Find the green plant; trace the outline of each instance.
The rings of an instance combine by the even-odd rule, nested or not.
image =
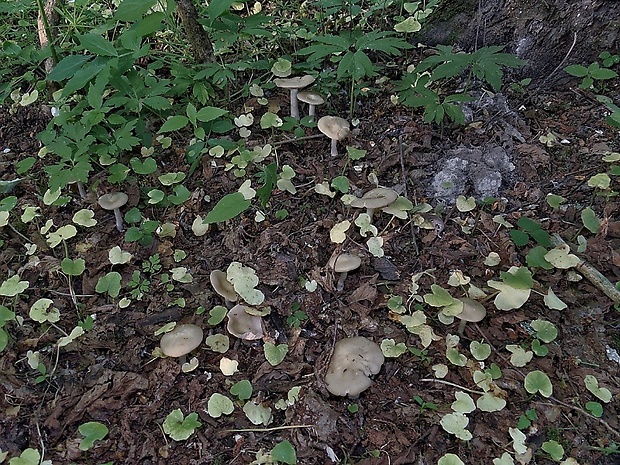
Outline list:
[[[589,89],[598,90],[595,84],[600,85],[598,82],[612,79],[618,76],[616,72],[608,68],[615,63],[610,54],[603,62],[603,66],[598,62],[593,62],[587,67],[580,65],[571,65],[564,68],[564,71],[571,75],[582,79],[579,87],[582,89]]]
[[[451,46],[438,45],[434,50],[434,54],[421,61],[418,65],[407,70],[407,74],[396,84],[396,88],[400,102],[407,106],[424,108],[424,122],[430,122],[441,123],[445,116],[458,123],[464,123],[464,115],[459,104],[474,99],[466,92],[474,78],[491,86],[495,92],[501,88],[503,76],[503,68],[513,68],[522,66],[524,62],[513,55],[506,53],[500,53],[503,47],[495,46],[481,48],[472,53],[455,52]],[[466,85],[464,91],[454,94],[449,94],[445,89],[449,80],[466,73]]]
[[[288,317],[287,317],[286,321],[288,325],[294,328],[299,328],[304,321],[308,320],[308,316],[307,313],[301,310],[301,302],[294,302],[291,307],[292,314]]]

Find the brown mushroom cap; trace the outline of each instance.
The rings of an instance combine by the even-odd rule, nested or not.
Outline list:
[[[100,207],[106,210],[113,210],[119,208],[127,203],[128,199],[127,193],[119,192],[115,192],[111,193],[105,194],[98,198],[98,203]]]
[[[328,266],[332,268],[335,272],[339,273],[351,271],[357,269],[361,264],[361,258],[356,255],[344,253],[331,257],[328,262]]]
[[[463,308],[462,312],[454,316],[460,319],[469,322],[479,322],[485,317],[487,312],[485,308],[482,304],[477,301],[467,297],[459,298],[463,304]]]
[[[350,132],[350,126],[348,121],[340,117],[334,116],[323,116],[317,121],[317,126],[320,131],[332,140],[341,140],[348,136]]]
[[[311,105],[322,105],[325,101],[323,97],[319,94],[315,92],[309,91],[298,92],[297,96],[298,100]]]
[[[220,270],[213,270],[210,274],[210,281],[216,293],[223,297],[228,301],[233,302],[237,300],[238,296],[235,290],[233,285],[227,279],[227,274]]]
[[[344,338],[337,342],[325,377],[326,389],[334,395],[355,397],[370,386],[372,382],[369,377],[379,372],[384,361],[383,353],[377,344],[366,338],[359,337]]]
[[[374,209],[381,208],[389,205],[395,201],[398,197],[398,193],[392,189],[388,188],[379,187],[370,190],[364,194],[361,198],[354,199],[350,204],[352,207]]]
[[[244,340],[254,340],[262,338],[264,331],[263,332],[262,317],[251,315],[245,311],[245,307],[242,305],[236,305],[227,314],[228,318],[227,329],[232,335]]]
[[[280,78],[273,80],[277,87],[288,89],[300,89],[306,87],[311,84],[315,81],[315,77],[311,75],[305,75],[303,76],[298,76],[290,78]]]
[[[160,348],[165,355],[171,357],[179,357],[185,355],[195,349],[201,344],[203,337],[203,331],[199,326],[192,324],[182,324],[176,326],[173,330],[163,335],[160,341]]]

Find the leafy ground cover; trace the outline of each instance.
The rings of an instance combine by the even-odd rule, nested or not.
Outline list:
[[[289,92],[267,85],[288,61],[272,55],[265,78],[226,105],[221,101],[183,102],[182,111],[139,128],[126,99],[104,103],[124,91],[120,83],[99,102],[96,80],[84,85],[84,98],[60,102],[60,120],[52,121],[51,103],[33,95],[33,88],[22,88],[2,105],[0,116],[2,158],[0,326],[2,406],[0,452],[9,463],[296,463],[427,464],[490,463],[497,465],[517,463],[617,464],[619,437],[618,401],[620,367],[617,287],[620,265],[616,194],[619,159],[613,104],[595,95],[613,95],[619,82],[592,67],[568,69],[576,76],[593,80],[570,88],[530,93],[524,83],[503,82],[503,95],[489,92],[436,100],[429,90],[451,96],[468,77],[466,67],[500,51],[488,50],[445,73],[447,91],[414,83],[410,75],[395,87],[379,84],[373,70],[342,66],[340,87],[322,83],[332,98],[317,114],[339,115],[355,122],[350,136],[338,145],[340,156],[330,156],[330,143],[307,117],[299,123],[288,119]],[[516,169],[504,176],[494,198],[476,199],[471,187],[445,202],[431,196],[433,182],[455,149],[502,146]],[[356,398],[334,396],[326,389],[325,376],[337,340],[362,335],[379,345],[386,360],[369,388]],[[239,297],[261,321],[264,334],[256,339],[234,337],[227,328],[226,303],[209,284],[212,270],[223,270]],[[162,357],[158,346],[164,332],[189,322],[204,330],[205,341],[185,358]],[[372,213],[352,207],[351,196],[359,197],[380,184],[400,193],[399,207]],[[303,49],[302,56],[351,53],[364,64],[359,33],[342,40],[325,33],[318,42],[336,47]],[[460,330],[457,318],[465,296],[481,301],[488,315]],[[362,265],[337,286],[340,277],[327,263],[344,251],[360,256]],[[115,212],[100,208],[99,195],[121,190],[127,194],[118,229]],[[423,110],[413,112],[390,97],[406,84],[417,91],[404,94]],[[80,36],[87,55],[90,47],[114,52],[88,32]],[[440,48],[419,72],[447,62],[451,52]],[[165,113],[167,100],[145,92],[143,103]],[[114,113],[111,133],[99,126],[100,111]],[[496,73],[474,75],[499,91]],[[152,90],[155,83],[131,73],[125,77]],[[412,22],[404,16],[393,22],[406,33]],[[162,95],[174,93],[171,82],[160,82]],[[126,36],[123,53],[140,50]],[[605,89],[591,87],[605,75]],[[423,53],[406,58],[424,64]],[[66,88],[72,76],[56,76]],[[373,92],[364,91],[364,83],[377,85]]]

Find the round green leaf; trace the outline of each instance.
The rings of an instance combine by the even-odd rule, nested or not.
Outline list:
[[[253,388],[249,380],[241,380],[233,385],[230,390],[231,394],[237,397],[241,400],[246,400],[250,398],[253,392]]]
[[[544,320],[538,319],[531,322],[531,326],[536,332],[536,337],[545,343],[549,343],[556,339],[558,334],[557,328],[551,322]]]
[[[73,259],[68,258],[64,258],[61,262],[61,268],[65,274],[72,276],[79,276],[84,272],[85,268],[85,260],[81,258]]]
[[[553,387],[551,382],[548,376],[543,372],[539,370],[534,370],[526,375],[524,382],[524,386],[527,392],[531,394],[534,394],[538,392],[545,397],[550,397],[553,393]]]
[[[289,350],[288,344],[282,344],[276,345],[270,342],[265,342],[264,347],[264,352],[266,360],[273,366],[280,364],[284,359]]]
[[[53,300],[45,298],[39,298],[31,307],[29,313],[30,318],[37,322],[42,323],[48,322],[53,323],[60,321],[60,313],[58,309],[53,306]]]
[[[207,409],[209,415],[214,418],[219,418],[223,414],[228,415],[232,413],[234,409],[233,402],[227,397],[219,393],[213,393],[208,400]]]
[[[201,423],[197,420],[198,416],[197,413],[192,413],[184,418],[182,411],[179,409],[174,409],[167,417],[162,425],[164,432],[170,436],[173,440],[178,441],[185,440],[189,438],[196,428],[200,427]]]
[[[108,430],[107,426],[102,423],[98,422],[88,422],[79,426],[78,429],[79,433],[83,435],[84,437],[80,443],[79,448],[80,450],[84,451],[88,450],[93,447],[95,441],[104,439],[108,435]]]
[[[464,462],[456,455],[451,453],[447,453],[438,460],[437,465],[464,465]]]
[[[285,440],[276,445],[271,451],[271,455],[273,459],[279,462],[282,462],[289,465],[293,465],[297,463],[296,451],[293,446],[289,441]]]

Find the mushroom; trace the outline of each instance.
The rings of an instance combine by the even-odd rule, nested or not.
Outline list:
[[[344,287],[344,281],[345,281],[349,271],[359,268],[361,264],[361,259],[356,255],[344,253],[338,255],[332,256],[328,262],[328,266],[332,268],[336,273],[340,273],[336,286],[336,291],[342,291]]]
[[[320,131],[331,139],[331,156],[338,156],[337,143],[338,141],[343,139],[350,134],[350,126],[347,120],[334,116],[323,116],[317,121],[317,126]]]
[[[232,308],[233,304],[238,298],[238,296],[235,290],[233,285],[227,279],[227,273],[220,270],[213,270],[210,274],[210,282],[214,289],[216,293],[223,297],[225,300],[225,304],[228,309]]]
[[[201,343],[203,338],[203,330],[198,326],[194,324],[182,324],[176,326],[173,330],[163,335],[160,341],[160,346],[161,350],[166,356],[173,357],[182,357],[198,347]]]
[[[321,95],[315,92],[309,91],[305,91],[297,93],[297,99],[302,102],[309,104],[308,113],[312,120],[316,113],[316,106],[321,105],[325,103],[325,101]]]
[[[114,192],[112,193],[105,194],[98,198],[98,205],[105,210],[113,210],[115,215],[116,227],[119,232],[123,232],[123,220],[122,215],[119,208],[126,204],[128,200],[127,194],[120,192]]]
[[[384,361],[384,356],[379,346],[365,337],[358,337],[344,338],[337,342],[325,377],[326,388],[332,395],[356,397],[371,385],[370,376],[378,373]]]
[[[467,297],[464,297],[459,299],[463,304],[463,311],[455,316],[461,320],[459,324],[458,331],[459,335],[463,336],[464,330],[466,326],[467,322],[478,322],[482,320],[486,315],[486,310],[484,306],[477,301]]]
[[[238,304],[231,309],[227,314],[228,318],[227,329],[232,335],[244,340],[254,340],[262,338],[264,333],[261,317],[247,313],[245,306]]]
[[[392,189],[388,188],[379,187],[370,190],[364,194],[361,198],[354,199],[350,204],[354,208],[367,208],[367,213],[371,218],[376,210],[387,206],[394,202],[398,197],[398,193]]]
[[[315,77],[311,75],[305,75],[291,78],[280,78],[273,80],[277,87],[291,90],[290,91],[290,116],[298,120],[300,119],[298,105],[298,91],[301,89],[306,87],[315,81]]]

